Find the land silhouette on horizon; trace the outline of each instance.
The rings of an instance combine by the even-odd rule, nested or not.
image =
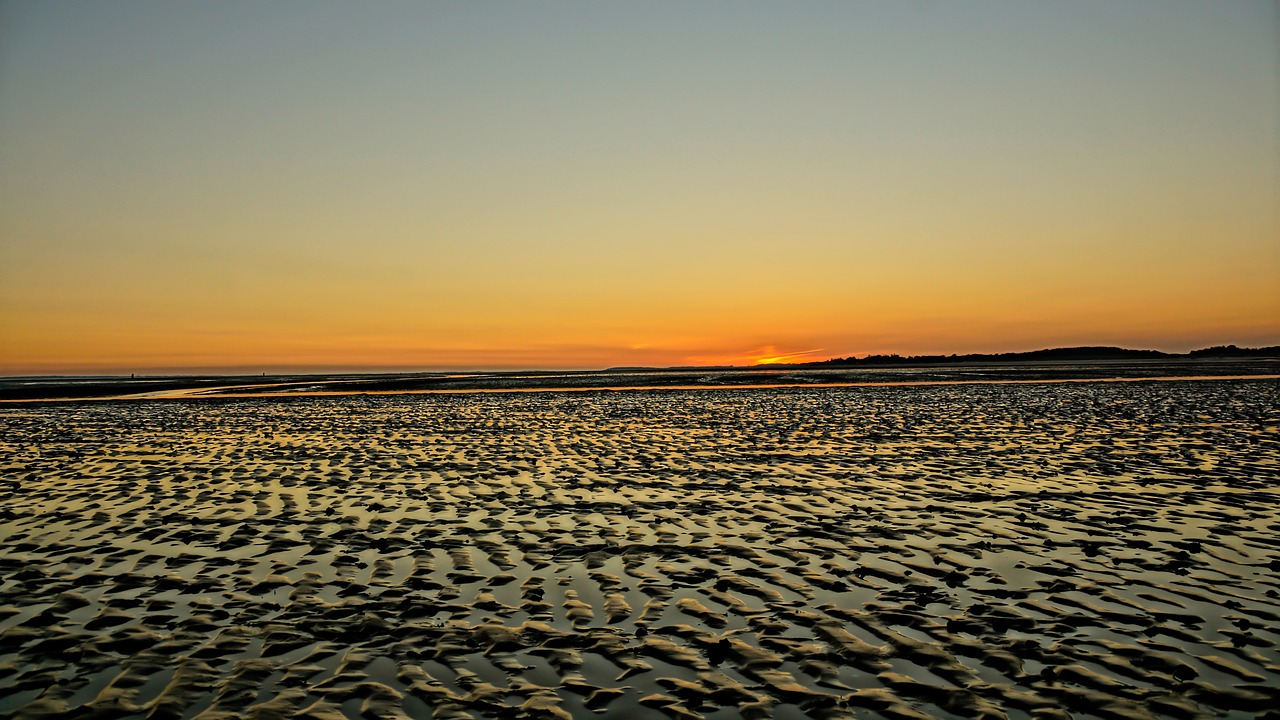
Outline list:
[[[142,399],[252,395],[295,396],[327,394],[442,392],[497,392],[652,388],[912,384],[1039,381],[1135,380],[1157,378],[1205,376],[1254,376],[1280,374],[1280,346],[1253,348],[1221,345],[1180,353],[1101,346],[1090,346],[990,354],[845,357],[797,364],[763,364],[737,366],[615,367],[597,370],[545,370],[372,372],[324,372],[237,374],[12,377],[0,379],[0,402],[90,399]]]
[[[1140,350],[1109,346],[1089,346],[1054,348],[1031,351],[987,354],[979,353],[968,354],[900,356],[896,354],[886,355],[869,355],[863,358],[850,357],[811,362],[803,365],[822,366],[889,365],[898,364],[938,364],[984,362],[1056,362],[1159,359],[1189,359],[1275,357],[1280,356],[1280,346],[1253,348],[1240,348],[1233,344],[1203,348],[1185,353],[1168,353],[1156,350]]]
[[[885,354],[868,355],[861,358],[855,356],[797,363],[759,363],[748,366],[724,366],[731,367],[765,368],[828,367],[939,365],[974,363],[1087,362],[1137,360],[1218,359],[1280,357],[1280,346],[1269,346],[1254,348],[1242,348],[1235,345],[1219,345],[1181,353],[1170,353],[1157,350],[1123,348],[1116,346],[1086,346],[1051,348],[1023,352],[913,355]],[[634,366],[608,368],[612,371],[649,370],[660,368]],[[709,366],[681,366],[660,369],[673,370],[706,370]]]

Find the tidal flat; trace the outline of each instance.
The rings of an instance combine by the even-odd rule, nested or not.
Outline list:
[[[0,405],[0,714],[20,718],[585,718],[1280,718],[1280,379],[1232,379],[1123,382],[625,390],[199,398]]]

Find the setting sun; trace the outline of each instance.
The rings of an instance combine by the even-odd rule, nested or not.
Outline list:
[[[752,360],[752,364],[762,365],[781,364],[826,359],[815,355],[823,351],[820,348],[795,352],[780,352],[775,346],[767,346],[748,356]]]
[[[410,3],[377,8],[299,3],[166,5],[5,2],[0,14],[0,375],[218,371],[471,369],[770,364],[866,354],[996,352],[1100,344],[1179,351],[1226,343],[1255,347],[1280,343],[1280,228],[1275,210],[1279,88],[1274,5],[1140,2],[1117,5],[853,3],[729,5],[638,4],[573,6]]]
[[[0,0],[0,680],[0,716],[14,718],[557,719],[1270,718],[1280,706],[1280,241],[1280,4],[1273,0],[852,0],[458,2],[437,0]]]

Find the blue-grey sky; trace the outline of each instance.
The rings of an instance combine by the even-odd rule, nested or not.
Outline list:
[[[0,11],[0,373],[239,367],[472,367],[740,362],[808,352],[810,357],[887,352],[958,352],[1109,343],[1177,350],[1221,342],[1280,344],[1280,13],[1275,2],[747,2],[539,3],[123,2],[3,2]]]

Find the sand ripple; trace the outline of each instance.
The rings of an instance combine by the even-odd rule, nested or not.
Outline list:
[[[1277,717],[1280,697],[1280,384],[1275,379],[1116,384],[698,390],[247,399],[0,407],[0,713],[17,717],[277,717],[1140,718]]]

